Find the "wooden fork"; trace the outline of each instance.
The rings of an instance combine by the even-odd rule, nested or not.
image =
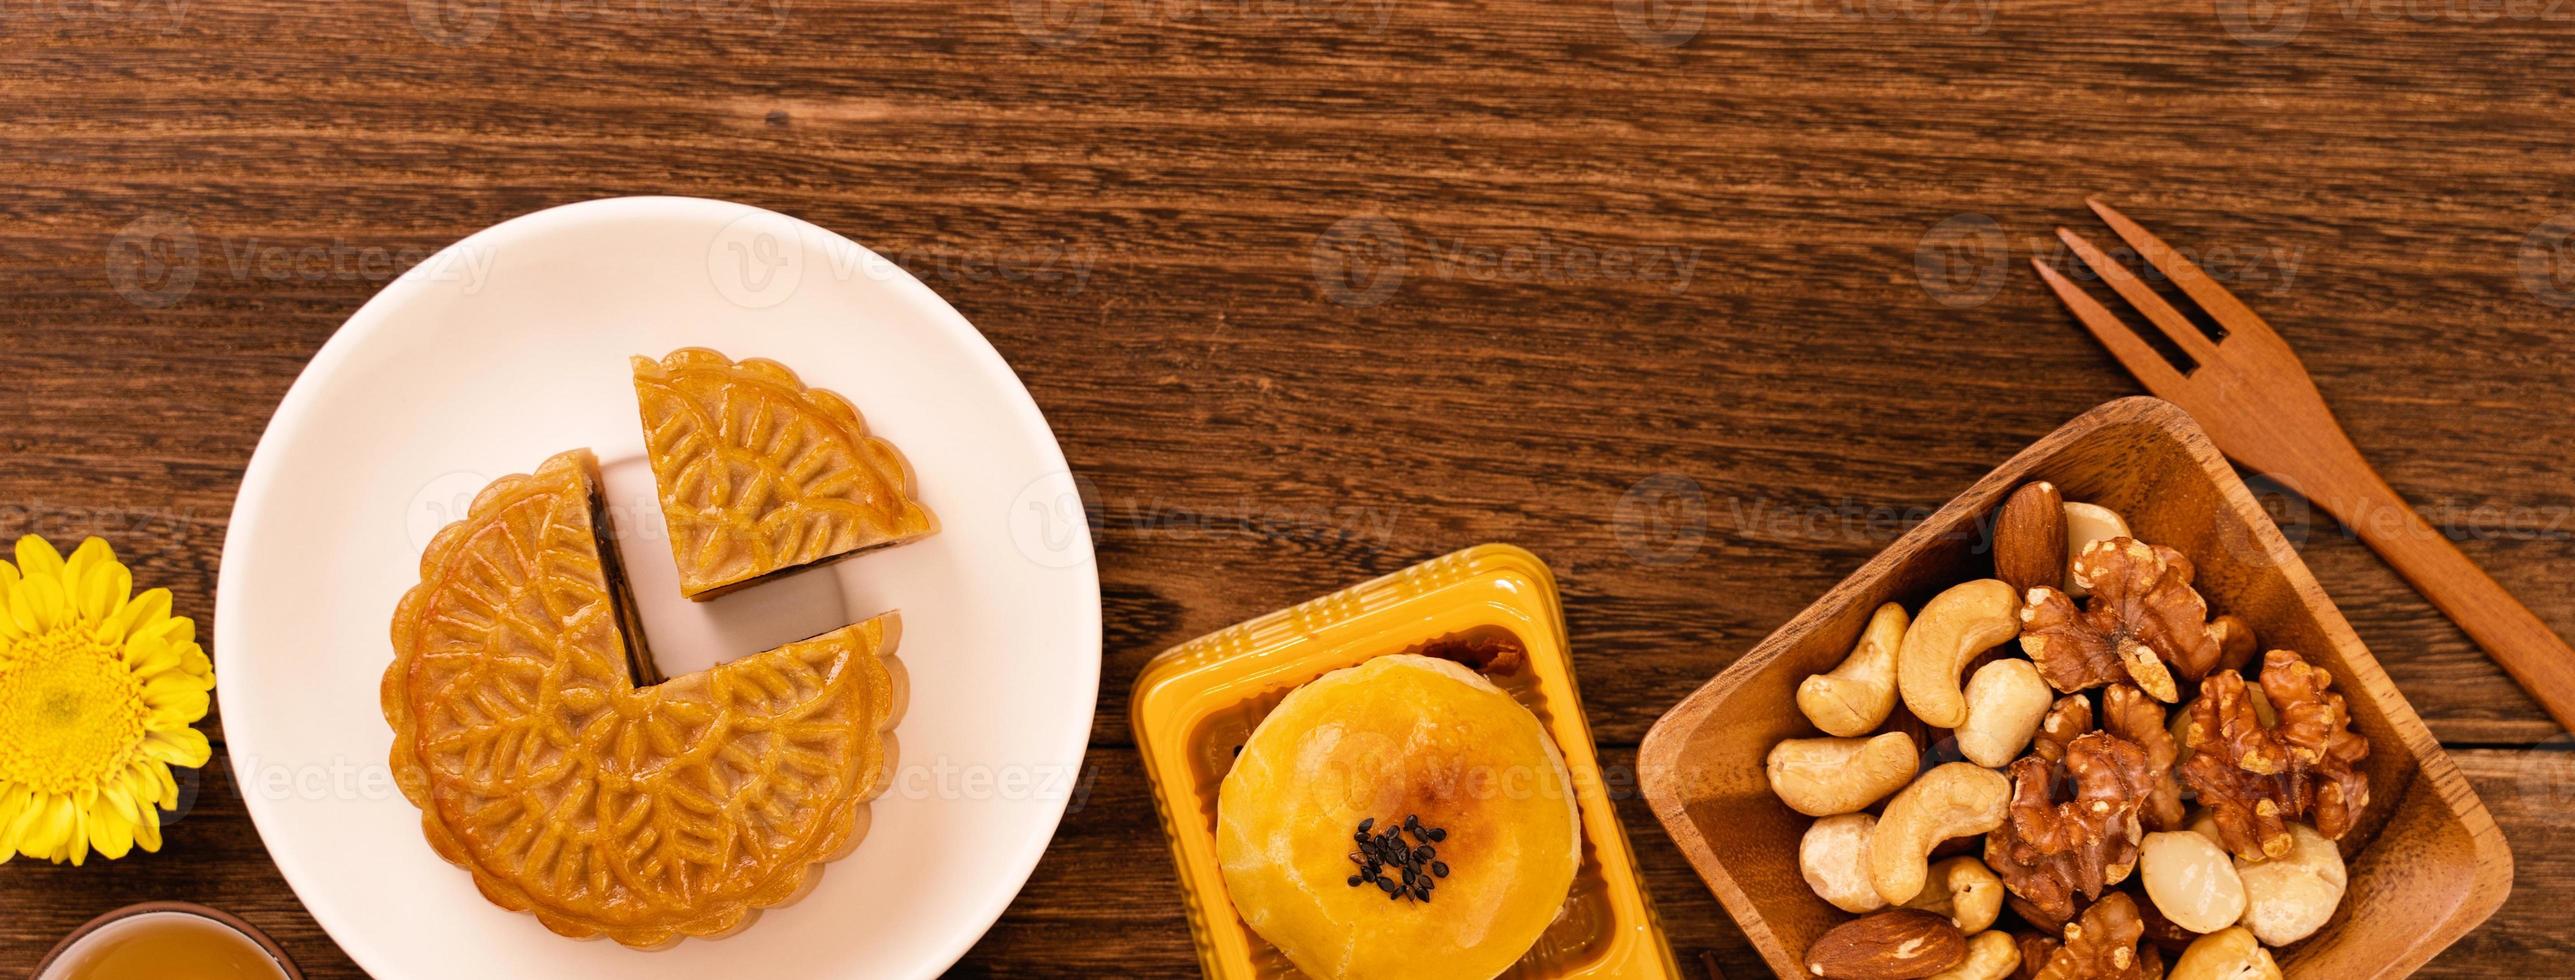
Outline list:
[[[2182,406],[2199,422],[2219,449],[2242,466],[2280,477],[2353,531],[2483,648],[2561,725],[2575,731],[2575,650],[2408,505],[2364,459],[2334,417],[2293,351],[2260,317],[2169,245],[2096,198],[2086,201],[2099,217],[2224,328],[2226,336],[2215,341],[2132,274],[2077,233],[2061,227],[2056,232],[2074,254],[2196,363],[2195,370],[2179,371],[2100,303],[2043,261],[2032,259],[2035,270],[2083,325],[2154,394]]]

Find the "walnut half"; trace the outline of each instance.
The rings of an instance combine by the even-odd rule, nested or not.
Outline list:
[[[2124,537],[2092,542],[2071,562],[2072,576],[2091,591],[2080,610],[2065,592],[2044,585],[2024,594],[2022,647],[2055,689],[2068,694],[2123,680],[2133,680],[2144,692],[2167,704],[2179,701],[2178,679],[2195,680],[2209,673],[2221,656],[2220,638],[2209,626],[2206,602],[2191,586],[2194,566],[2178,551]]]
[[[2113,892],[2087,908],[2080,919],[2065,926],[2062,943],[2048,952],[2047,958],[2032,975],[2038,980],[2149,980],[2163,976],[2162,959],[2154,948],[2138,946],[2145,928],[2137,905],[2125,892]],[[2025,956],[2033,948],[2024,944]]]
[[[2074,918],[2075,896],[2097,899],[2106,887],[2125,879],[2134,868],[2142,835],[2139,810],[2154,788],[2146,751],[2136,744],[2105,732],[2091,732],[2073,740],[2065,747],[2063,769],[2073,778],[2074,798],[2061,802],[2052,799],[2059,766],[2035,755],[2012,763],[2013,796],[2005,823],[1987,836],[1985,860],[2010,891],[2053,922]]]
[[[2240,858],[2255,862],[2280,857],[2294,845],[2288,823],[2306,819],[2327,839],[2338,840],[2352,829],[2370,797],[2366,776],[2356,766],[2370,752],[2366,740],[2351,730],[2347,703],[2330,689],[2330,675],[2291,650],[2273,650],[2266,654],[2260,687],[2279,720],[2265,726],[2242,675],[2222,672],[2208,677],[2192,707],[2184,743],[2191,756],[2182,766],[2182,778],[2210,809],[2222,843]]]

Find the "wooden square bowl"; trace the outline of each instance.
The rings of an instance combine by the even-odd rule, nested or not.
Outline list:
[[[2372,798],[2357,828],[2341,842],[2351,872],[2347,896],[2332,920],[2317,934],[2285,951],[2281,966],[2292,976],[2369,977],[2402,975],[2419,966],[2489,916],[2510,891],[2512,858],[2490,814],[2226,461],[2183,410],[2159,399],[2128,398],[2097,407],[2018,454],[1908,533],[1661,718],[1639,752],[1642,790],[1668,832],[1774,970],[1801,976],[1804,950],[1823,931],[1850,918],[1813,894],[1796,867],[1798,843],[1810,820],[1777,801],[1764,778],[1765,754],[1782,738],[1819,735],[1794,706],[1794,689],[1804,676],[1831,669],[1850,651],[1875,607],[1894,600],[1913,608],[1948,585],[1992,575],[1985,530],[1988,516],[2011,490],[2029,479],[2052,480],[2068,499],[2099,503],[2124,514],[2140,539],[2178,549],[2195,562],[2197,587],[2217,611],[2232,612],[2252,625],[2264,649],[2292,648],[2329,668],[2372,752],[2365,762]]]

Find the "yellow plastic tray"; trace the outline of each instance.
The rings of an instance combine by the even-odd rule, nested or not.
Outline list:
[[[1226,895],[1214,850],[1218,786],[1251,730],[1292,690],[1330,671],[1470,629],[1501,626],[1517,635],[1528,654],[1523,666],[1490,678],[1534,713],[1558,743],[1575,785],[1585,840],[1583,861],[1560,917],[1506,976],[1516,978],[1677,978],[1677,966],[1639,881],[1633,853],[1608,797],[1573,675],[1557,588],[1544,562],[1516,546],[1490,544],[1471,548],[1178,645],[1155,658],[1139,676],[1131,704],[1131,723],[1179,869],[1186,905],[1205,975],[1218,980],[1295,977],[1299,971],[1244,923]]]

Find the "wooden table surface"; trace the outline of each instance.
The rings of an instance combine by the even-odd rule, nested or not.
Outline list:
[[[1198,967],[1125,719],[1129,684],[1156,651],[1258,613],[1479,541],[1518,542],[1561,576],[1582,684],[1607,763],[1624,768],[1652,720],[1921,516],[2022,445],[2099,401],[2140,390],[2043,292],[2024,260],[2067,261],[2048,234],[2098,192],[2202,258],[2294,343],[2359,443],[2391,480],[2559,631],[2575,630],[2575,5],[2539,0],[2152,3],[2145,0],[1593,0],[1466,5],[1375,0],[1022,0],[974,5],[804,0],[414,0],[406,5],[164,0],[36,0],[0,10],[0,535],[104,536],[204,623],[236,482],[271,410],[314,350],[389,277],[467,232],[541,207],[616,194],[690,194],[739,200],[812,219],[890,255],[957,305],[1020,371],[1089,487],[1107,609],[1103,690],[1081,792],[1036,876],[958,974],[1191,976]],[[2500,672],[2350,536],[2273,483],[2271,498],[2321,580],[2467,772],[2516,845],[2519,885],[2495,919],[2427,969],[2436,975],[2575,975],[2575,752]],[[161,853],[77,868],[0,865],[0,975],[18,975],[79,920],[138,899],[218,904],[273,932],[316,978],[356,975],[270,865],[219,751]],[[1652,895],[1681,959],[1759,975],[1742,937],[1614,771]]]

